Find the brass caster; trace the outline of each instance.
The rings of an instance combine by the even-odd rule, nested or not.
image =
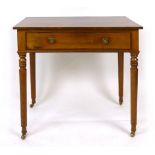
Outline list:
[[[26,135],[22,135],[21,138],[23,141],[26,137]]]
[[[119,99],[119,104],[122,105],[123,103],[123,98],[121,96]]]
[[[124,103],[121,101],[119,101],[119,104],[122,105]]]
[[[135,132],[131,131],[130,136],[133,137],[135,136]]]
[[[33,108],[34,104],[32,104],[34,103],[30,104],[30,107]]]

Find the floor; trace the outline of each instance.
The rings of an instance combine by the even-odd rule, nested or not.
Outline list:
[[[28,131],[27,138],[24,142],[20,138],[20,116],[19,112],[20,108],[19,104],[18,75],[18,69],[17,71],[17,75],[14,73],[12,81],[13,83],[9,91],[12,91],[12,96],[5,101],[10,103],[3,106],[4,110],[0,109],[2,113],[5,113],[6,117],[2,119],[3,130],[0,134],[0,142],[1,146],[148,146],[155,142],[151,137],[155,135],[153,128],[151,130],[151,124],[153,120],[148,119],[151,111],[147,105],[146,107],[147,98],[142,76],[139,78],[138,119],[137,133],[135,138],[131,138],[129,135],[130,131],[130,75],[129,54],[125,55],[124,96],[124,102],[121,107],[118,103],[118,97],[117,60],[117,54],[78,54],[48,54],[42,55],[44,54],[37,55],[37,102],[32,110],[29,106],[31,102],[30,97],[30,92],[29,75],[28,77]],[[143,72],[140,68],[139,75],[143,74]],[[28,76],[29,74],[29,59],[28,61]]]

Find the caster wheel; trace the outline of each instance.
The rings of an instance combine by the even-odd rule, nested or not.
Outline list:
[[[21,138],[23,141],[26,137],[26,135],[22,135]]]
[[[121,105],[124,103],[121,101],[118,103]]]
[[[33,108],[34,104],[32,104],[34,103],[30,104],[30,107]]]
[[[132,137],[136,136],[135,135],[135,132],[131,132],[130,135]]]
[[[123,103],[123,98],[120,98],[119,100],[119,104],[122,105]]]

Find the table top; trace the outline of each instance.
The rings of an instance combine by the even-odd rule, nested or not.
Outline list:
[[[96,16],[92,17],[88,16],[90,17],[27,17],[12,28],[15,29],[110,29],[141,29],[144,28],[140,25],[134,22],[128,18],[124,16],[101,16]]]

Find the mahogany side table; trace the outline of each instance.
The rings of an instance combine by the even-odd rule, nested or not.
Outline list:
[[[123,101],[123,75],[124,53],[129,52],[131,56],[130,62],[131,68],[131,134],[130,132],[131,138],[135,136],[137,120],[137,100],[138,78],[138,65],[139,43],[139,29],[144,28],[126,17],[28,17],[23,20],[15,26],[12,28],[17,30],[18,45],[19,65],[20,91],[21,120],[22,134],[21,138],[24,139],[26,138],[27,128],[26,130],[27,122],[27,88],[26,65],[26,54],[29,53],[30,57],[31,88],[31,92],[32,104],[29,106],[33,107],[36,101],[36,87],[35,64],[35,53],[58,52],[96,52],[118,52],[118,57],[119,97],[119,104],[121,105]]]

